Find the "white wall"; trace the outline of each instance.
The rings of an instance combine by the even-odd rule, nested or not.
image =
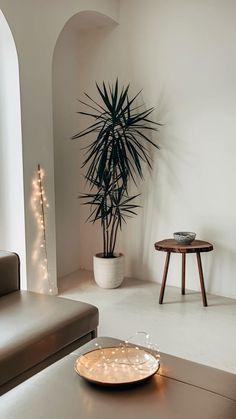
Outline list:
[[[213,242],[215,251],[202,256],[207,291],[218,294],[236,298],[236,284],[234,278],[236,267],[235,225],[236,217],[236,199],[234,195],[234,162],[236,129],[235,122],[236,103],[235,86],[235,32],[236,4],[231,1],[208,1],[201,2],[178,0],[172,2],[148,0],[144,3],[140,0],[122,0],[120,14],[120,25],[109,32],[105,29],[85,30],[79,35],[77,52],[78,84],[74,96],[81,98],[81,88],[95,95],[94,80],[113,80],[117,74],[124,83],[130,80],[134,92],[143,87],[143,98],[148,106],[158,106],[152,117],[165,124],[157,137],[162,150],[154,155],[154,167],[151,176],[147,174],[145,183],[141,186],[142,196],[139,216],[129,221],[120,238],[119,249],[124,251],[126,256],[126,275],[161,282],[165,255],[154,251],[154,241],[169,237],[177,230],[191,230],[197,232],[197,238]],[[85,208],[78,209],[79,213],[79,265],[87,269],[92,268],[92,255],[101,249],[99,227],[84,223],[87,213]],[[187,288],[199,290],[199,283],[196,260],[193,254],[187,257]],[[179,287],[181,276],[181,259],[179,255],[172,255],[168,283]],[[76,132],[86,123],[84,119],[69,115],[80,106],[70,104],[66,117],[65,131],[71,136],[71,127],[77,126]],[[74,193],[83,188],[82,178],[77,186],[78,166],[75,168]],[[71,151],[77,150],[77,145],[66,143]]]
[[[75,14],[84,10],[98,11],[114,19],[118,19],[118,1],[112,0],[57,0],[34,2],[26,0],[21,1],[20,6],[13,0],[0,0],[0,8],[3,12],[8,22],[14,37],[18,53],[20,74],[23,145],[24,195],[25,203],[26,241],[27,273],[27,285],[30,290],[42,292],[48,292],[50,286],[55,294],[57,290],[56,255],[55,220],[53,146],[52,108],[52,57],[57,38],[66,22]],[[45,171],[45,178],[44,182],[45,190],[50,206],[46,215],[48,263],[51,285],[42,279],[42,272],[39,260],[34,261],[34,248],[38,233],[34,214],[30,204],[32,193],[32,181],[35,176],[38,162]]]
[[[85,26],[83,13],[68,22],[58,40],[54,55],[54,128],[55,162],[56,208],[57,256],[58,275],[62,276],[79,268],[92,269],[92,258],[94,253],[101,251],[101,236],[100,225],[84,224],[88,214],[87,210],[76,197],[84,190],[84,180],[81,169],[83,151],[86,141],[71,141],[70,137],[77,132],[89,122],[76,113],[82,108],[77,99],[84,99],[83,92],[85,91],[91,95],[96,95],[95,81],[99,82],[106,80],[114,81],[118,74],[121,82],[126,83],[130,80],[129,73],[130,62],[127,48],[122,46],[121,39],[124,35],[120,26],[108,19],[105,22],[101,15],[96,17],[96,25],[94,29],[95,19],[91,14],[92,26],[88,17]]]
[[[127,275],[160,281],[163,267],[163,255],[153,251],[153,244],[156,240],[170,236],[175,230],[186,229],[197,231],[197,237],[214,242],[215,252],[203,256],[207,288],[211,292],[236,297],[236,286],[234,275],[236,266],[234,225],[236,216],[234,191],[235,115],[236,101],[234,77],[235,73],[235,30],[236,4],[230,0],[207,0],[203,1],[183,0],[167,1],[155,0],[121,0],[120,26],[107,33],[107,27],[84,35],[84,43],[79,47],[78,56],[84,56],[79,85],[94,94],[93,81],[113,79],[117,74],[123,82],[131,80],[134,91],[144,87],[143,97],[148,105],[159,105],[158,119],[165,123],[158,138],[163,150],[156,155],[152,174],[143,186],[143,208],[138,216],[129,223],[122,236],[121,250],[126,250]],[[33,2],[22,0],[19,8],[14,0],[0,0],[0,7],[8,21],[15,40],[19,57],[22,109],[23,142],[28,284],[30,289],[43,291],[40,276],[32,262],[31,253],[36,234],[34,218],[29,204],[32,187],[31,183],[38,161],[46,169],[45,186],[50,206],[47,219],[48,227],[48,247],[50,272],[56,289],[55,224],[51,76],[52,56],[57,37],[70,17],[83,10],[97,11],[118,20],[118,1],[103,0],[83,1],[69,0]],[[91,267],[91,254],[98,249],[97,229],[84,223],[84,215],[82,210],[79,223],[80,235],[79,257],[81,266]],[[198,288],[198,279],[192,256],[187,266],[187,287]],[[180,275],[180,259],[177,254],[172,260],[169,283],[179,285]],[[73,125],[68,121],[69,128]],[[79,96],[76,90],[75,97]]]
[[[155,241],[172,236],[173,231],[184,230],[196,231],[198,238],[212,242],[215,249],[213,253],[202,255],[207,291],[214,293],[236,298],[236,245],[235,236],[236,214],[235,177],[236,131],[235,117],[236,113],[236,89],[235,78],[236,62],[235,37],[236,3],[232,1],[214,0],[197,1],[191,0],[177,0],[173,1],[149,0],[145,2],[138,0],[122,1],[121,22],[124,15],[130,21],[128,38],[133,66],[132,77],[138,87],[143,87],[147,105],[158,105],[157,118],[166,125],[160,131],[159,142],[162,148],[155,160],[153,175],[145,184],[143,198],[144,207],[140,217],[128,227],[124,240],[124,247],[128,262],[128,274],[157,281],[161,280],[165,254],[155,252],[152,245]],[[197,268],[195,258],[189,255],[187,266],[187,288],[199,289]],[[180,285],[181,272],[179,255],[174,255],[170,263],[169,284]]]
[[[8,251],[12,251],[19,254],[21,261],[21,288],[26,289],[26,266],[25,243],[24,201],[23,190],[22,138],[21,133],[21,119],[20,100],[18,59],[14,40],[7,22],[0,9],[0,115],[0,177],[1,181],[0,186],[0,248]]]
[[[54,145],[55,191],[56,225],[57,272],[59,277],[76,270],[78,266],[79,242],[79,203],[77,199],[78,189],[79,170],[77,160],[78,144],[69,142],[73,129],[72,130],[73,119],[76,114],[74,103],[80,71],[77,60],[77,47],[78,37],[75,31],[70,29],[66,30],[68,23],[60,35],[54,52],[53,67],[53,103],[54,125]]]

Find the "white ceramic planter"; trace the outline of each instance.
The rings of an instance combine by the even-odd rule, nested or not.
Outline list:
[[[103,258],[101,252],[93,257],[93,266],[95,282],[102,288],[116,288],[120,286],[124,278],[124,255],[120,253],[114,255],[117,257],[111,258]]]

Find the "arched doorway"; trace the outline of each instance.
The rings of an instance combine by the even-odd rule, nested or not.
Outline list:
[[[21,288],[26,289],[26,263],[25,240],[24,203],[23,180],[22,149],[21,120],[20,97],[19,72],[18,59],[15,43],[9,26],[1,10],[0,11],[0,115],[0,248],[6,250],[15,252],[19,254],[21,262]]]
[[[77,14],[68,21],[59,36],[55,47],[53,61],[53,102],[54,124],[54,149],[56,222],[57,250],[57,266],[58,278],[75,271],[80,268],[90,269],[92,260],[91,255],[101,234],[94,226],[86,225],[86,231],[84,226],[86,217],[85,210],[79,203],[78,196],[83,190],[83,179],[81,175],[81,145],[77,142],[71,142],[70,137],[79,130],[84,122],[78,118],[77,112],[80,107],[77,99],[81,99],[84,91],[92,93],[95,89],[95,81],[100,81],[106,78],[111,79],[116,77],[118,69],[113,54],[116,49],[115,43],[117,23],[109,17],[97,12],[85,11]]]

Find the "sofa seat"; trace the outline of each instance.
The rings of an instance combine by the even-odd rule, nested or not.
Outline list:
[[[92,305],[63,298],[39,294],[27,291],[15,291],[1,297],[0,312],[0,385],[5,383],[48,358],[72,343],[95,331],[98,324],[98,309]]]

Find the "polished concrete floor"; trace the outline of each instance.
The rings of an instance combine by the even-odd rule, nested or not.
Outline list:
[[[201,294],[191,291],[187,291],[186,295],[182,296],[179,288],[171,287],[166,287],[165,296],[163,305],[158,304],[160,284],[132,279],[126,279],[120,288],[111,290],[101,289],[95,284],[91,273],[87,271],[77,271],[59,280],[59,295],[65,297],[90,303],[95,305],[99,308],[100,316],[100,322],[98,332],[98,336],[110,336],[123,339],[127,339],[139,331],[144,331],[150,334],[153,342],[158,344],[160,351],[235,373],[236,373],[236,300],[208,295],[208,307],[202,307]]]

